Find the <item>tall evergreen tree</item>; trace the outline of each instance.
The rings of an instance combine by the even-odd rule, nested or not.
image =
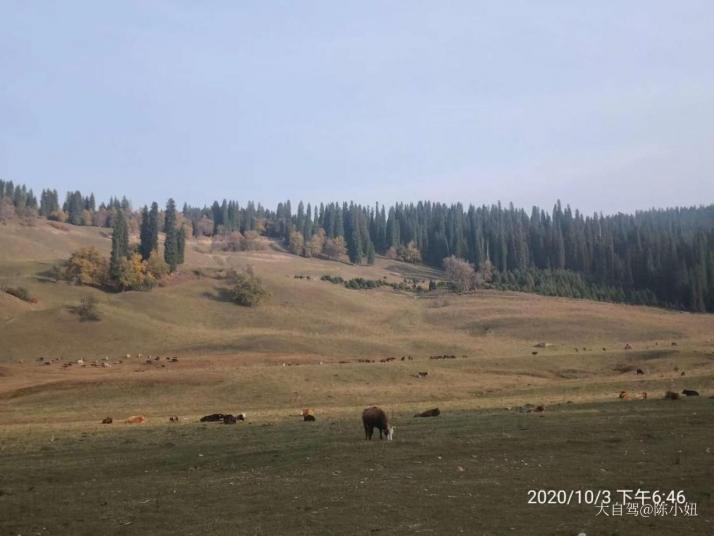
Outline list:
[[[164,255],[164,259],[172,273],[176,271],[179,259],[178,254],[178,233],[176,227],[176,209],[174,199],[169,199],[165,212],[165,232]]]
[[[372,265],[375,263],[375,250],[374,246],[372,242],[369,242],[367,250],[367,264]]]
[[[141,215],[140,232],[140,242],[139,249],[143,259],[147,260],[150,256],[153,249],[151,239],[151,234],[148,207],[145,205],[142,209]]]
[[[185,227],[181,226],[178,231],[177,236],[177,264],[184,264],[185,256],[185,252],[186,236]]]
[[[159,207],[157,202],[153,202],[149,214],[149,223],[148,228],[149,242],[147,245],[151,247],[150,251],[158,251],[159,243],[159,235],[160,221]]]
[[[115,281],[118,280],[121,272],[121,262],[127,258],[129,250],[129,233],[126,219],[122,210],[118,210],[113,222],[112,243],[112,247],[110,261],[110,275]]]

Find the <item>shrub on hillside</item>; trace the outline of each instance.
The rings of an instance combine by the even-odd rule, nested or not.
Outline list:
[[[215,236],[211,245],[211,250],[228,251],[236,252],[241,251],[253,251],[265,249],[265,244],[261,241],[258,233],[254,231],[247,231],[243,234],[237,231]]]
[[[7,198],[3,198],[5,199],[0,199],[0,222],[4,222],[12,220],[16,218],[16,213],[15,208],[11,200]]]
[[[147,272],[153,275],[156,280],[158,280],[169,274],[169,267],[163,257],[159,252],[155,250],[151,254],[149,258],[146,262],[146,268]]]
[[[288,248],[290,252],[296,255],[300,255],[304,254],[304,238],[302,233],[296,231],[290,232]]]
[[[118,272],[114,280],[114,282],[120,290],[147,290],[152,288],[157,284],[158,280],[156,276],[148,270],[148,263],[142,259],[141,254],[135,253],[128,258],[121,259],[118,266]]]
[[[410,241],[406,246],[402,245],[397,249],[397,257],[401,260],[408,263],[420,263],[422,259],[421,254],[414,241]]]
[[[321,227],[305,245],[305,255],[307,257],[320,255],[323,251],[326,241],[326,237],[325,232]]]
[[[99,321],[101,318],[97,307],[98,301],[94,295],[87,295],[81,299],[80,304],[76,309],[81,321]]]
[[[340,276],[331,276],[327,274],[324,275],[320,277],[322,281],[327,281],[334,284],[340,284],[344,283],[344,279]]]
[[[347,250],[344,239],[341,237],[334,237],[336,238],[326,240],[323,250],[325,255],[331,259],[336,260],[341,260],[347,254]]]
[[[398,288],[393,284],[389,283],[383,280],[374,280],[366,279],[359,277],[345,281],[344,284],[345,287],[351,289],[363,290],[364,289],[372,289],[377,288],[383,286],[389,286],[393,288]]]
[[[443,267],[449,280],[457,292],[463,292],[473,290],[476,286],[477,280],[475,271],[472,265],[463,259],[460,259],[452,255],[452,256],[443,259]]]
[[[215,236],[212,241],[211,248],[212,250],[225,251],[241,251],[241,244],[243,237],[241,233],[237,231]]]
[[[47,217],[48,220],[52,221],[56,221],[62,223],[66,222],[68,218],[67,219],[67,215],[64,211],[58,210],[54,211],[52,211]]]
[[[232,276],[232,287],[230,293],[231,299],[237,304],[250,307],[257,306],[262,300],[268,296],[268,292],[264,287],[260,279],[250,273],[240,273]]]
[[[252,251],[263,250],[267,248],[266,243],[260,239],[260,234],[256,231],[247,230],[249,231],[245,231],[241,245],[242,251]]]
[[[72,253],[70,257],[60,272],[64,279],[75,284],[99,287],[104,286],[108,280],[109,264],[107,259],[101,256],[98,250],[94,247],[82,248]]]
[[[23,287],[4,287],[3,289],[6,293],[11,295],[19,299],[29,303],[37,303],[37,298],[33,297],[27,288]]]

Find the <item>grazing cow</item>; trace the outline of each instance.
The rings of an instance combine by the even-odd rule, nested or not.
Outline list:
[[[238,419],[234,416],[230,414],[226,414],[223,418],[223,424],[236,424]]]
[[[531,352],[533,356],[538,355],[538,351],[533,351]]]
[[[682,394],[688,397],[693,396],[700,396],[698,392],[694,390],[684,389],[683,389],[681,393]]]
[[[314,422],[316,419],[314,415],[310,414],[308,415],[304,415],[303,418],[305,422]]]
[[[305,421],[312,422],[316,420],[314,414],[314,410],[310,408],[306,408],[302,410],[302,416],[304,420]]]
[[[364,409],[362,416],[366,439],[371,441],[374,429],[375,428],[379,429],[380,435],[380,441],[385,435],[387,440],[392,440],[394,435],[394,427],[389,426],[387,415],[383,410],[375,406]]]
[[[415,414],[414,417],[436,417],[440,415],[440,411],[439,408],[432,408],[434,409],[427,410],[420,413]]]
[[[643,370],[641,368],[637,368],[636,370],[636,374],[639,375],[643,375],[645,374]]]
[[[218,422],[223,420],[225,414],[219,413],[209,415],[205,416],[200,419],[200,422]]]
[[[428,372],[424,371],[420,372],[418,372],[417,375],[418,378],[423,378],[427,376],[428,376]]]
[[[665,394],[664,398],[668,400],[676,400],[680,399],[680,394],[676,392],[671,391],[667,391]]]
[[[142,424],[146,422],[146,418],[143,416],[130,416],[126,421],[127,424]]]
[[[170,416],[169,418],[169,422],[174,423],[178,423],[179,421],[179,420],[178,416]]]
[[[630,395],[625,391],[624,390],[619,393],[619,398],[624,400],[628,400],[630,399]]]
[[[106,417],[102,420],[102,424],[112,424],[113,422],[113,421],[112,417]]]
[[[632,347],[628,342],[624,347],[625,350],[631,350],[632,348]]]

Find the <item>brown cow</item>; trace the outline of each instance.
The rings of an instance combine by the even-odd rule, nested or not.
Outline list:
[[[169,421],[172,423],[178,423],[179,421],[179,420],[178,416],[170,416]]]
[[[112,417],[106,417],[102,420],[102,424],[112,424],[113,422],[113,421]]]
[[[142,424],[146,422],[146,418],[143,416],[130,416],[126,421],[127,424]]]
[[[385,435],[387,440],[392,440],[394,435],[394,427],[389,426],[387,414],[383,410],[375,406],[364,409],[362,416],[366,439],[371,441],[374,429],[375,428],[379,429],[381,440]]]
[[[619,394],[619,398],[625,400],[629,399],[630,398],[629,394],[625,391],[621,391]]]

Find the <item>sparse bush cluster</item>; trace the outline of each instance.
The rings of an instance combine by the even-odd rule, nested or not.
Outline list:
[[[214,236],[211,246],[212,250],[236,252],[241,251],[254,251],[266,249],[266,244],[260,240],[258,233],[255,231],[246,231],[244,234],[238,231],[234,231],[221,235]]]
[[[467,292],[486,285],[492,280],[494,271],[490,261],[486,260],[479,265],[479,269],[475,270],[473,266],[463,259],[460,259],[452,255],[443,260],[443,266],[452,289],[457,292]]]
[[[127,257],[120,258],[112,270],[109,259],[102,256],[96,248],[88,247],[73,252],[68,260],[56,271],[59,278],[78,285],[91,286],[98,288],[121,290],[147,290],[154,287],[169,271],[168,265],[157,251],[152,252],[148,260],[143,260],[140,254],[136,252]]]
[[[262,301],[270,295],[263,285],[261,279],[254,275],[250,267],[246,272],[240,273],[232,273],[228,279],[231,283],[230,296],[233,301],[239,305],[243,306],[252,307],[256,306]]]
[[[327,281],[334,284],[342,284],[344,283],[344,279],[340,276],[332,276],[328,274],[326,274],[320,277],[322,281]]]
[[[340,237],[327,238],[325,231],[320,227],[309,240],[306,240],[303,234],[297,231],[290,233],[288,241],[288,248],[291,253],[307,257],[320,257],[328,258],[332,260],[342,260],[346,259],[347,253],[347,249],[344,238]]]
[[[427,290],[421,285],[425,281],[415,278],[405,278],[402,282],[396,283],[387,281],[386,278],[373,280],[359,277],[346,280],[339,276],[334,276],[327,274],[323,274],[320,279],[333,284],[341,284],[346,288],[358,290],[366,290],[384,287],[389,287],[396,290],[421,292]],[[435,289],[437,283],[432,282]]]
[[[383,286],[392,286],[394,285],[382,280],[374,280],[366,279],[359,277],[345,281],[344,284],[345,287],[351,289],[372,289],[377,288]]]
[[[37,303],[37,299],[33,296],[31,294],[27,288],[23,287],[3,287],[2,290],[6,293],[15,297],[23,301],[30,303]]]
[[[98,287],[102,287],[107,284],[108,278],[109,263],[107,259],[101,255],[95,247],[82,248],[72,253],[69,258],[59,270],[60,277],[74,284]]]
[[[112,283],[120,290],[148,290],[157,285],[161,278],[169,273],[169,266],[161,257],[157,252],[153,252],[148,260],[143,260],[139,253],[133,253],[127,258],[121,259],[118,266]]]
[[[92,295],[87,295],[81,299],[80,304],[75,310],[82,321],[100,321],[100,316],[98,308],[98,301],[96,297]]]
[[[121,291],[130,290],[148,290],[157,285],[161,279],[177,269],[178,265],[183,264],[185,248],[185,232],[183,227],[178,227],[176,220],[177,216],[173,200],[169,200],[164,217],[165,235],[163,256],[159,251],[159,232],[160,220],[158,206],[154,202],[150,212],[146,206],[142,212],[140,231],[140,243],[129,245],[130,228],[123,210],[117,210],[114,216],[111,254],[109,258],[103,257],[95,247],[82,248],[72,253],[67,261],[53,270],[57,277],[76,284]]]

